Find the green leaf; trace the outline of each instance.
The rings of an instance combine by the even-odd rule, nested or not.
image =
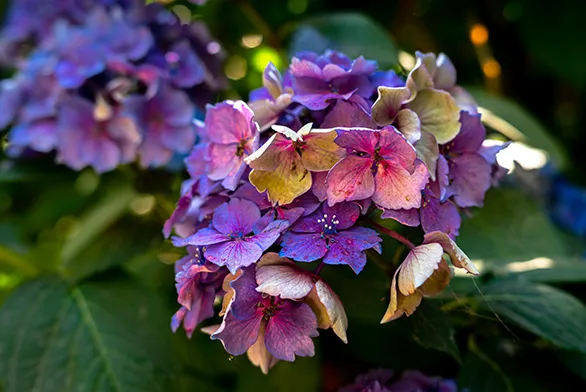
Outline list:
[[[575,351],[565,351],[565,350],[558,353],[558,357],[566,366],[570,371],[579,376],[586,381],[586,355],[583,353]]]
[[[533,147],[541,149],[547,152],[552,163],[559,168],[563,167],[567,162],[566,154],[559,142],[550,136],[550,132],[531,114],[514,101],[503,97],[492,95],[478,88],[468,88],[469,92],[473,95],[481,108],[486,109],[482,116],[483,121],[492,128],[502,133],[510,139],[523,142]],[[504,120],[504,123],[498,119]],[[503,124],[510,124],[507,126]]]
[[[495,269],[494,273],[536,283],[555,283],[559,284],[568,283],[577,283],[586,281],[586,261],[581,258],[542,258],[520,262],[515,262],[506,264]]]
[[[460,353],[454,338],[454,330],[446,313],[441,310],[435,301],[425,299],[412,316],[408,318],[410,326],[411,336],[417,343],[426,348],[442,351],[452,356],[459,362],[461,362]]]
[[[260,391],[283,392],[316,392],[320,390],[319,386],[320,382],[321,364],[316,349],[316,357],[309,358],[297,357],[293,363],[289,362],[281,361],[274,366],[267,375],[262,374],[259,368],[256,368],[247,361],[241,361],[235,392],[256,392]]]
[[[546,285],[532,284],[520,281],[501,281],[482,287],[484,296],[476,298],[481,305],[489,306],[493,311],[517,324],[527,330],[562,348],[580,351],[586,353],[586,307],[578,299],[563,291]]]
[[[488,355],[480,350],[472,340],[469,342],[470,350],[466,357],[458,375],[458,386],[463,390],[468,390],[471,392],[513,392],[514,389],[511,381],[501,368],[498,362],[489,357]]]
[[[326,48],[326,41],[330,49],[338,50],[353,58],[363,55],[364,58],[377,61],[381,67],[392,67],[397,65],[397,46],[388,32],[376,22],[364,15],[356,13],[333,13],[306,19],[299,25],[298,30],[293,37],[290,50],[293,55],[298,51],[309,50],[321,52]],[[323,37],[320,41],[320,35]]]
[[[483,208],[475,210],[471,219],[464,221],[458,239],[458,245],[473,259],[497,260],[503,262],[526,260],[539,257],[556,257],[569,255],[569,250],[561,234],[548,218],[540,206],[533,200],[519,190],[502,188],[489,190]]]
[[[83,250],[97,239],[106,229],[126,212],[131,201],[135,195],[134,190],[127,184],[113,184],[104,197],[81,216],[79,224],[80,230],[64,244],[61,254],[62,267],[66,274],[68,269],[72,268],[69,264],[85,261],[76,259]]]
[[[56,279],[44,278],[31,281],[16,289],[0,310],[0,380],[6,392],[36,391],[40,392],[60,391],[147,392],[166,391],[166,385],[172,363],[169,327],[166,322],[168,318],[158,297],[130,279],[110,277],[110,279],[85,283],[71,287]]]

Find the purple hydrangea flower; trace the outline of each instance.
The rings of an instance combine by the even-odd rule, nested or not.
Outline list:
[[[377,68],[376,62],[365,60],[362,56],[353,61],[341,53],[331,51],[327,51],[324,55],[318,56],[312,53],[303,53],[293,58],[289,71],[292,77],[294,94],[293,100],[312,110],[321,110],[326,108],[334,101],[339,99],[348,100],[355,94],[369,99],[374,89],[369,79],[371,75]]]
[[[191,337],[193,332],[198,324],[205,320],[214,316],[214,310],[213,305],[215,297],[222,294],[222,283],[225,276],[229,273],[226,269],[205,261],[202,256],[200,248],[187,246],[188,255],[177,261],[175,265],[176,279],[176,287],[178,295],[178,303],[183,306],[175,313],[172,319],[171,324],[173,332],[176,332],[182,322],[188,337]]]
[[[460,115],[461,129],[455,139],[441,147],[441,152],[445,157],[449,166],[449,175],[450,183],[448,191],[457,205],[462,207],[483,206],[484,195],[491,185],[491,165],[479,152],[486,135],[486,131],[480,120],[480,114],[474,115],[462,110]]]
[[[160,166],[169,162],[175,152],[180,153],[188,153],[195,142],[195,128],[193,122],[195,109],[188,97],[183,91],[173,88],[162,82],[155,96],[150,99],[140,96],[129,97],[125,104],[125,110],[133,115],[137,124],[143,132],[143,143],[139,146],[140,162],[143,167]]]
[[[343,201],[361,200],[370,198],[379,206],[386,209],[402,209],[419,208],[421,204],[421,192],[428,180],[428,173],[420,166],[424,166],[416,157],[416,151],[399,132],[393,126],[387,126],[379,131],[365,128],[337,128],[338,137],[334,141],[340,146],[346,149],[349,154],[332,168],[326,179],[328,199],[330,205]]]
[[[58,150],[57,160],[77,170],[87,166],[92,166],[96,171],[101,172],[112,170],[120,164],[131,162],[135,158],[138,145],[141,141],[141,136],[134,123],[130,117],[111,108],[104,103],[102,109],[96,107],[89,101],[77,96],[71,96],[62,103],[61,111],[58,121],[58,134],[57,138]]]
[[[358,375],[355,380],[354,384],[341,388],[338,392],[393,392],[386,386],[395,373],[392,370],[382,369],[374,369],[364,374]]]
[[[229,202],[222,205],[215,210],[211,224],[208,228],[201,229],[191,236],[185,239],[175,238],[174,242],[177,246],[192,245],[205,247],[204,255],[207,260],[220,266],[226,266],[232,274],[241,268],[257,262],[265,251],[274,243],[288,226],[288,222],[283,220],[276,220],[261,228],[256,224],[261,218],[260,210],[253,202],[233,197]]]
[[[354,384],[341,388],[338,392],[420,392],[424,391],[447,392],[457,392],[458,388],[453,380],[445,379],[438,377],[429,377],[418,371],[410,370],[405,371],[399,379],[393,381],[394,371],[383,369],[376,369],[368,372],[368,373],[357,376]]]
[[[259,147],[259,131],[258,126],[253,120],[254,113],[243,101],[226,101],[213,106],[208,106],[205,121],[205,126],[202,130],[203,136],[209,140],[205,155],[205,159],[207,163],[206,170],[208,177],[212,180],[217,181],[221,180],[224,187],[231,190],[235,190],[242,175],[247,167],[243,160]]]
[[[195,51],[191,46],[188,41],[184,39],[174,44],[166,53],[158,52],[151,53],[147,59],[148,62],[156,66],[163,74],[169,80],[178,87],[183,88],[187,88],[192,87],[203,82],[206,75],[206,71],[205,66]]]
[[[308,304],[262,294],[256,291],[257,285],[255,278],[255,266],[244,268],[242,275],[230,283],[230,287],[234,290],[234,295],[226,312],[222,323],[218,330],[212,335],[212,339],[217,339],[221,340],[227,352],[233,355],[242,355],[260,339],[270,354],[276,359],[288,361],[293,361],[296,356],[313,356],[315,348],[311,337],[318,337],[316,317]]]
[[[284,257],[289,257],[297,261],[308,262],[321,259],[327,264],[348,264],[357,274],[361,271],[366,263],[365,250],[373,248],[380,253],[381,249],[380,245],[381,239],[375,231],[364,227],[353,227],[361,214],[359,204],[346,202],[337,204],[331,207],[325,203],[317,211],[306,217],[299,219],[283,237],[282,248],[280,255]]]

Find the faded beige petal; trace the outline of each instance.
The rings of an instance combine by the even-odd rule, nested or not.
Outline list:
[[[411,98],[413,92],[408,89],[410,88],[400,87],[393,88],[395,87],[378,86],[378,97],[372,107],[371,112],[373,121],[380,126],[390,125],[395,119],[402,105]]]
[[[422,286],[432,275],[439,267],[444,252],[440,244],[434,243],[430,243],[413,247],[399,268],[398,281],[398,286],[399,292],[406,296],[413,294],[415,290]]]
[[[421,122],[421,130],[424,132],[430,132],[435,136],[439,144],[444,144],[455,138],[460,129],[460,109],[451,95],[444,91],[431,89],[427,89],[419,92],[414,100],[408,104],[409,108],[417,113]]]
[[[441,245],[445,253],[449,255],[452,263],[455,267],[464,269],[471,274],[475,275],[479,275],[479,273],[468,257],[447,234],[439,231],[436,231],[425,234],[424,239],[424,243],[437,243]]]
[[[332,329],[336,334],[344,343],[348,343],[346,331],[348,326],[348,319],[343,305],[340,299],[330,286],[320,279],[315,285],[317,295],[320,301],[326,310]]]
[[[268,372],[279,360],[270,354],[267,349],[264,342],[264,331],[266,327],[266,323],[261,323],[261,327],[259,331],[259,335],[256,341],[247,351],[247,355],[252,364],[261,368],[261,370],[264,374],[268,374]]]
[[[421,124],[418,115],[413,111],[409,109],[403,109],[398,112],[395,126],[405,137],[412,144],[418,141],[421,137]]]
[[[435,136],[430,133],[426,132],[421,134],[421,138],[416,142],[414,146],[417,154],[417,158],[421,160],[424,163],[428,170],[431,180],[434,181],[436,177],[437,161],[439,157],[439,147],[436,140]]]

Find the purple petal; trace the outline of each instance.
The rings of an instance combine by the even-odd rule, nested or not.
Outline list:
[[[372,156],[374,154],[376,147],[379,142],[380,132],[366,128],[338,128],[336,131],[338,135],[334,141],[341,147],[366,153]]]
[[[332,224],[332,219],[339,223],[334,223],[336,230],[345,230],[352,226],[357,221],[361,214],[361,208],[357,203],[349,202],[345,202],[339,203],[333,206],[326,204],[323,205],[323,216],[329,224]]]
[[[315,355],[313,342],[311,337],[318,337],[316,317],[308,304],[286,300],[285,303],[278,308],[274,316],[270,318],[267,324],[264,337],[266,348],[275,358],[288,361],[294,361],[295,356],[311,356]]]
[[[376,128],[376,124],[372,120],[369,113],[357,104],[348,101],[338,100],[333,108],[326,116],[319,128],[349,127]]]
[[[237,156],[237,144],[224,144],[210,143],[206,152],[206,160],[208,161],[206,169],[208,177],[212,180],[217,181],[226,178],[235,167],[242,165],[243,157]]]
[[[327,199],[327,194],[326,179],[329,172],[312,172],[312,186],[311,190],[317,199],[321,202]]]
[[[471,153],[467,153],[449,160],[450,170],[449,176],[452,181],[449,187],[449,190],[458,206],[462,207],[483,206],[484,195],[491,185],[491,168],[489,163],[480,155]]]
[[[456,206],[449,201],[446,201],[442,203],[437,199],[433,197],[425,197],[425,198],[420,211],[421,217],[421,224],[425,233],[436,231],[446,232],[452,239],[458,236],[461,223],[461,218]]]
[[[247,241],[252,242],[256,244],[264,251],[274,244],[276,240],[280,237],[281,233],[289,227],[288,221],[282,220],[277,220],[268,224],[266,228],[264,228],[262,232],[256,235],[246,238]]]
[[[234,317],[230,311],[228,311],[225,316],[223,321],[219,329],[215,333],[211,335],[211,340],[221,340],[227,352],[232,355],[236,356],[244,354],[256,341],[259,337],[259,331],[261,327],[262,318],[262,314],[260,314],[255,317],[243,320],[239,320]]]
[[[386,219],[393,219],[402,224],[408,226],[413,227],[417,227],[420,223],[419,210],[415,208],[411,209],[386,210],[382,213],[381,218]]]
[[[173,244],[178,247],[190,245],[199,246],[203,246],[215,244],[231,240],[226,234],[220,233],[216,230],[210,227],[211,228],[204,228],[199,230],[194,234],[186,238],[173,237]]]
[[[446,145],[446,150],[459,153],[472,152],[476,152],[480,147],[486,136],[486,131],[480,120],[481,114],[472,115],[465,111],[460,111],[460,117],[461,127],[460,131],[454,140]]]
[[[247,241],[246,239],[234,239],[230,241],[211,245],[207,247],[204,253],[205,258],[216,265],[225,266],[234,274],[240,268],[248,266],[258,261],[262,255],[263,249],[256,243]]]
[[[354,155],[349,155],[336,164],[330,171],[326,180],[328,199],[328,204],[332,205],[339,202],[346,201],[360,200],[368,198],[372,196],[375,190],[375,183],[371,168],[374,161],[372,158],[359,157]]]
[[[326,255],[323,260],[326,264],[345,264],[350,266],[357,275],[361,271],[366,263],[366,256],[363,252],[364,250],[377,247],[381,240],[376,231],[362,227],[355,227],[355,228],[337,233],[330,241],[330,246]]]
[[[287,232],[284,236],[281,244],[282,248],[280,254],[281,257],[289,257],[297,261],[310,262],[322,258],[326,253],[328,249],[325,241],[320,234],[298,234],[291,232]]]
[[[243,269],[243,273],[237,278],[230,283],[230,287],[234,290],[234,296],[229,308],[231,313],[236,319],[243,320],[255,317],[259,313],[258,302],[262,300],[262,294],[256,290],[257,286],[256,279],[255,266],[251,266]]]
[[[260,220],[260,211],[256,204],[247,200],[234,198],[228,203],[226,203],[217,208],[212,219],[212,224],[216,230],[224,234],[245,235],[253,231],[253,227],[256,221]]]

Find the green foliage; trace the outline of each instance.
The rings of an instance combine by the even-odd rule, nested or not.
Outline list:
[[[69,286],[55,278],[43,278],[31,281],[19,287],[6,302],[0,312],[0,372],[3,376],[5,391],[88,391],[92,390],[113,391],[165,391],[172,368],[172,356],[170,350],[170,341],[165,320],[167,315],[159,299],[139,284],[123,277],[108,277],[108,279],[89,281],[73,286]]]
[[[580,351],[586,353],[586,342],[583,338],[586,334],[586,306],[574,297],[563,291],[546,285],[525,283],[521,281],[502,281],[481,288],[484,294],[482,298],[478,298],[478,302],[489,304],[491,309],[522,327],[562,348]]]
[[[323,52],[326,48],[338,50],[352,57],[364,56],[364,58],[378,61],[380,66],[384,68],[397,66],[398,49],[392,37],[379,25],[367,16],[356,13],[330,13],[330,14],[308,18],[299,25],[297,31],[293,36],[290,50],[291,54],[305,50],[311,50],[319,53]]]

